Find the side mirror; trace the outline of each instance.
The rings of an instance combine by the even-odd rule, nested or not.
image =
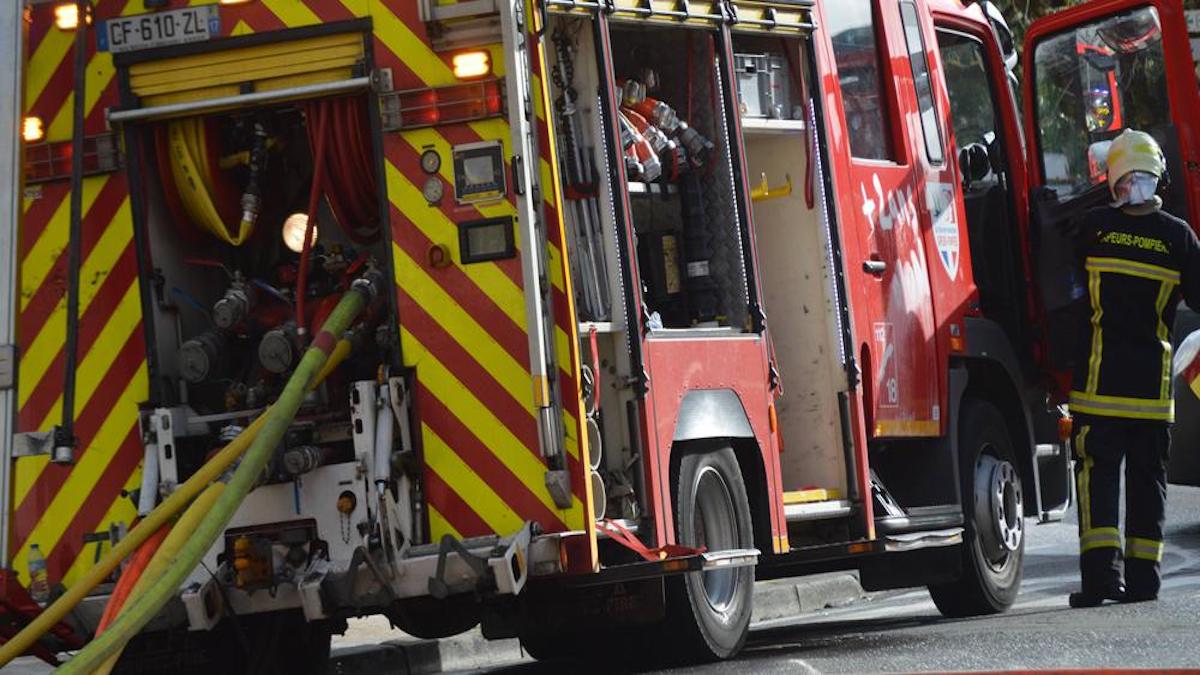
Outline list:
[[[972,143],[962,148],[959,152],[958,160],[965,189],[969,189],[973,183],[980,181],[987,177],[991,171],[991,165],[987,148],[981,143]]]

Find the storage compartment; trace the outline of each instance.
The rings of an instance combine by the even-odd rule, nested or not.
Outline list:
[[[739,333],[748,326],[748,302],[741,223],[735,193],[743,184],[734,178],[728,120],[725,113],[724,63],[717,55],[717,37],[705,30],[653,28],[622,24],[612,28],[614,73],[619,94],[623,146],[636,242],[636,258],[651,329],[724,328]]]
[[[809,164],[809,135],[803,120],[759,120],[743,115],[742,122],[749,176],[754,189],[752,205],[762,297],[784,391],[775,404],[784,450],[780,457],[784,491],[793,492],[812,487],[825,489],[830,500],[846,496],[847,469],[838,393],[848,392],[839,324],[840,301],[834,275],[830,222],[822,215],[823,201],[817,163]],[[787,64],[777,75],[786,78],[792,91],[802,91],[801,79],[792,64],[802,63],[802,41],[735,35],[734,52],[768,54],[771,62]],[[813,180],[812,205],[806,199],[806,183]]]
[[[183,480],[278,396],[317,331],[354,280],[373,268],[383,280],[392,279],[384,218],[366,93],[140,123],[134,131],[143,151],[137,161],[133,193],[144,200],[137,218],[148,239],[142,268],[143,284],[149,288],[153,343],[148,346],[154,384],[153,407],[172,410],[172,446],[161,450],[165,480]],[[347,337],[353,345],[351,356],[309,398],[265,478],[284,481],[323,465],[355,460],[350,408],[351,384],[357,380],[376,380],[381,369],[398,367],[390,294],[385,292],[354,323]],[[312,188],[315,180],[321,185],[314,202]],[[307,229],[312,232],[307,253],[304,246]]]

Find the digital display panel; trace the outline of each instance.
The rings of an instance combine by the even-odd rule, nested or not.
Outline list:
[[[503,199],[507,193],[506,172],[502,144],[496,141],[460,145],[453,148],[453,158],[455,197],[458,202],[464,204]]]
[[[516,257],[514,223],[511,216],[491,219],[459,223],[460,260],[464,263],[472,263]]]

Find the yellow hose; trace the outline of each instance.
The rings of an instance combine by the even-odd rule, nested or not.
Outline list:
[[[99,561],[85,572],[82,577],[15,636],[0,647],[0,668],[24,653],[42,636],[54,627],[98,585],[103,582],[124,559],[135,552],[141,544],[177,514],[245,452],[270,417],[264,412],[143,519]],[[314,389],[333,368],[326,365],[311,382],[309,389]],[[348,348],[335,348],[328,361],[343,360],[350,353]]]
[[[229,231],[212,200],[214,181],[209,169],[204,121],[196,117],[168,122],[167,131],[172,175],[183,205],[188,214],[197,224],[231,245],[238,246],[247,240],[253,231],[254,222],[242,218],[235,234]]]
[[[201,519],[206,515],[226,485],[222,481],[211,484],[191,505],[178,520],[144,569],[127,597],[134,598],[138,596],[166,571],[176,554],[198,526]],[[92,675],[108,675],[116,664],[123,650],[123,647],[113,654],[94,671]],[[124,610],[123,606],[117,613],[117,617]]]

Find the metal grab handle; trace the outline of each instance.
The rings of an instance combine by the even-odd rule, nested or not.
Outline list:
[[[877,276],[881,276],[887,271],[887,263],[884,261],[876,259],[868,259],[863,262],[863,268],[864,272]]]

